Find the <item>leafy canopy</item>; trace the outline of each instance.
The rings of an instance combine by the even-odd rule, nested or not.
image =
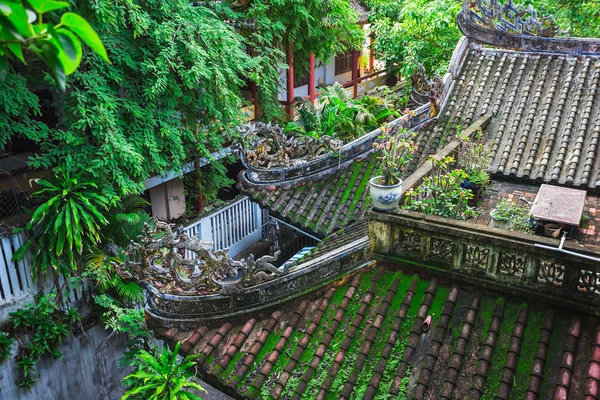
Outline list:
[[[74,72],[80,64],[82,55],[82,49],[81,40],[85,43],[106,61],[110,63],[109,59],[103,44],[94,30],[84,18],[77,14],[70,12],[64,13],[57,24],[50,23],[44,20],[44,14],[69,7],[69,3],[63,1],[45,0],[28,0],[31,9],[22,4],[22,0],[12,1],[1,0],[0,5],[0,78],[4,79],[8,72],[8,66],[7,59],[15,58],[26,64],[24,51],[33,53],[46,63],[60,88],[64,90],[66,86],[66,76]]]
[[[52,105],[58,121],[54,125],[47,116],[39,117],[42,111],[39,97],[27,90],[31,82],[40,82],[39,70],[31,66],[24,70],[10,63],[7,78],[0,82],[0,92],[6,94],[0,102],[0,146],[5,146],[13,136],[25,137],[39,144],[41,150],[29,159],[32,167],[49,168],[59,164],[69,155],[75,164],[86,170],[100,184],[112,187],[120,194],[138,193],[144,180],[151,176],[172,170],[179,171],[190,159],[207,155],[222,147],[240,118],[242,101],[240,91],[244,79],[258,63],[247,54],[243,38],[213,10],[203,6],[195,7],[185,0],[118,0],[110,1],[74,1],[72,9],[85,17],[108,49],[112,65],[99,58],[83,54],[80,66],[70,77],[66,93],[60,96],[54,95]]]

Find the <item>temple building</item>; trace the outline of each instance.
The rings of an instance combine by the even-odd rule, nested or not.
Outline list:
[[[456,46],[447,75],[438,83],[430,81],[430,101],[386,127],[340,146],[335,153],[321,150],[317,142],[289,143],[271,125],[255,124],[247,136],[255,146],[239,151],[246,170],[238,176],[238,188],[279,221],[315,239],[316,243],[290,262],[274,265],[277,254],[232,260],[223,252],[214,254],[200,242],[170,231],[161,246],[182,249],[202,272],[172,279],[159,270],[146,277],[148,293],[147,314],[149,323],[170,345],[180,341],[183,354],[197,354],[201,378],[235,398],[270,399],[373,399],[377,398],[424,399],[600,399],[600,246],[596,231],[600,214],[600,156],[600,40],[568,38],[549,17],[538,15],[534,9],[508,2],[466,0],[456,22],[464,36]],[[493,180],[479,196],[478,217],[463,221],[406,210],[376,211],[371,206],[368,181],[378,173],[378,150],[373,145],[382,134],[393,137],[413,132],[417,150],[403,184],[404,194],[417,189],[434,170],[430,156],[461,158],[461,142],[480,133],[490,156],[486,167]],[[544,236],[490,227],[490,212],[505,200],[528,204]],[[279,152],[278,146],[295,149],[290,153]]]

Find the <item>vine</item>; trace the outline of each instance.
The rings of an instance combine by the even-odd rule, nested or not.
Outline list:
[[[19,348],[15,359],[19,377],[17,382],[20,388],[29,389],[38,381],[35,366],[43,356],[52,356],[56,361],[63,356],[58,347],[70,333],[74,323],[80,322],[81,317],[76,309],[62,309],[56,301],[56,291],[37,298],[35,302],[27,304],[24,308],[10,314],[10,323],[14,332],[13,337],[4,332],[0,332],[0,361],[5,361],[10,354],[10,348],[15,338],[19,342]]]

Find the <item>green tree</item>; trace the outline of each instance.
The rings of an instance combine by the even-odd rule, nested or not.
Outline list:
[[[69,3],[63,1],[47,0],[28,0],[31,9],[23,5],[21,0],[13,1],[1,0],[0,5],[0,78],[4,78],[8,71],[8,65],[7,58],[16,58],[25,64],[26,60],[23,51],[34,53],[47,64],[60,88],[64,90],[66,83],[66,76],[74,72],[80,64],[82,53],[82,46],[80,40],[84,42],[106,61],[110,62],[103,44],[96,33],[86,20],[79,15],[71,12],[64,13],[56,25],[45,20],[45,13],[62,9],[69,7]]]
[[[52,125],[48,116],[41,116],[40,99],[25,88],[43,85],[52,89],[53,82],[44,81],[32,63],[25,69],[11,62],[6,79],[0,82],[0,92],[6,95],[0,105],[0,146],[4,146],[13,136],[19,135],[37,142],[41,149],[29,160],[32,167],[47,168],[60,164],[68,155],[73,158],[74,164],[86,170],[101,186],[114,188],[118,194],[140,193],[144,179],[173,169],[178,171],[189,161],[222,148],[240,118],[241,99],[239,91],[244,79],[257,64],[246,52],[244,39],[214,11],[204,6],[194,7],[186,0],[116,0],[111,2],[93,1],[73,1],[72,9],[82,15],[96,30],[109,51],[112,65],[99,58],[83,54],[80,66],[70,77],[65,94],[54,93],[53,105],[59,123]]]
[[[330,58],[353,48],[358,48],[363,38],[362,31],[357,23],[356,13],[347,0],[253,0],[246,6],[238,8],[238,17],[241,22],[249,22],[242,25],[254,54],[260,57],[262,62],[256,80],[259,85],[259,95],[262,107],[276,104],[279,79],[279,68],[287,64],[286,52],[291,43],[294,62],[295,73],[300,75],[307,72],[309,55],[313,53],[316,59],[328,62]],[[267,110],[266,120],[271,116]]]

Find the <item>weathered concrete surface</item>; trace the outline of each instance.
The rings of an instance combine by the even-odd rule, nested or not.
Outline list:
[[[125,349],[125,337],[121,335],[114,335],[108,340],[111,330],[106,330],[102,324],[97,324],[86,331],[87,337],[80,335],[67,338],[60,347],[63,357],[59,360],[54,360],[50,357],[42,359],[38,364],[36,369],[40,379],[30,392],[19,389],[15,381],[14,358],[16,351],[16,345],[10,359],[0,365],[0,400],[70,400],[74,399],[89,400],[119,400],[124,391],[121,380],[126,374],[130,373],[129,369],[120,367],[119,361]],[[227,400],[231,398],[198,379],[198,383],[206,389],[207,393],[197,393],[208,400]],[[157,341],[157,345],[162,346],[162,341]]]
[[[14,355],[0,366],[0,398],[4,400],[18,399],[23,400],[63,400],[77,399],[94,400],[112,400],[119,399],[124,391],[120,380],[128,372],[119,366],[119,361],[125,348],[125,338],[121,336],[113,336],[105,342],[110,333],[103,325],[98,324],[87,330],[86,334],[67,338],[60,347],[63,357],[59,360],[54,360],[50,357],[46,357],[37,364],[36,370],[39,376],[39,380],[29,393],[19,388],[15,381],[16,373],[14,366]]]

